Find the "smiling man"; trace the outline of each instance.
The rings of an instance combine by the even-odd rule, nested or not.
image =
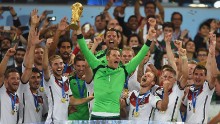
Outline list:
[[[107,65],[102,63],[101,61],[96,58],[88,48],[81,32],[81,29],[78,29],[77,32],[78,41],[81,51],[84,55],[89,65],[93,70],[94,76],[94,98],[95,98],[93,107],[91,115],[91,120],[118,120],[120,119],[119,114],[120,116],[120,103],[119,101],[120,97],[126,77],[132,73],[145,56],[148,51],[151,44],[151,40],[152,40],[156,33],[154,28],[151,28],[148,35],[148,39],[146,43],[142,48],[138,54],[128,63],[123,66],[119,66],[119,64],[121,60],[120,50],[114,47],[118,44],[113,38],[117,38],[117,33],[114,31],[107,31],[107,33],[106,37],[110,39],[106,39],[106,44],[109,44],[110,48],[107,52],[106,55]]]

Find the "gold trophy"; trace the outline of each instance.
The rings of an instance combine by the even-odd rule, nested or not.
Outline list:
[[[76,3],[72,5],[72,13],[71,24],[69,25],[70,29],[75,30],[77,30],[79,28],[78,23],[80,21],[80,17],[81,17],[83,11],[83,7],[81,3],[77,2]]]

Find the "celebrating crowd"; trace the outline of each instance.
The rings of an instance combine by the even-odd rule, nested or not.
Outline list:
[[[164,9],[158,0],[151,1],[144,3],[144,11],[146,15],[142,16],[139,10],[141,3],[139,0],[135,1],[134,10],[135,15],[131,15],[126,22],[124,19],[125,15],[125,10],[127,5],[125,0],[121,6],[116,6],[112,17],[108,11],[114,3],[110,0],[103,11],[95,17],[95,25],[88,23],[83,24],[77,21],[79,28],[75,30],[71,30],[67,17],[63,17],[58,24],[53,25],[47,17],[47,9],[40,15],[37,9],[32,10],[30,16],[28,33],[20,21],[21,19],[12,6],[9,6],[9,11],[13,19],[13,25],[8,30],[5,25],[0,27],[0,119],[0,123],[5,124],[46,122],[44,123],[64,123],[68,120],[130,120],[145,121],[168,122],[205,123],[215,124],[220,121],[220,113],[210,120],[209,115],[209,110],[211,102],[219,103],[220,99],[220,31],[219,33],[220,24],[215,18],[207,19],[199,25],[199,29],[194,39],[192,39],[187,29],[181,29],[183,18],[182,13],[173,11],[170,22],[164,22]],[[0,7],[0,14],[5,11]],[[156,7],[159,11],[158,15],[156,12]]]

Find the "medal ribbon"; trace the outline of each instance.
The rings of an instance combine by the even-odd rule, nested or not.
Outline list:
[[[196,99],[200,91],[200,88],[197,90],[196,95],[195,97],[195,87],[194,85],[194,90],[192,94],[192,99],[193,109],[195,109],[196,103]]]
[[[183,115],[181,111],[180,113],[182,121],[183,122],[185,122],[186,118],[186,113],[185,111]]]
[[[44,72],[42,70],[42,73],[40,85],[41,87],[45,87],[43,85],[44,80],[43,82],[44,78]]]
[[[38,98],[38,94],[34,95],[32,92],[32,94],[34,98],[34,103],[37,110],[39,106]]]
[[[128,84],[129,76],[127,76],[127,77],[124,84],[124,89],[128,89]]]
[[[78,88],[79,94],[80,92],[80,97],[83,98],[84,98],[84,92],[86,85],[85,84],[85,80],[83,83],[82,89],[81,89],[78,77],[76,76],[78,75],[75,76]]]
[[[9,96],[11,100],[12,106],[12,111],[15,111],[15,106],[17,98],[16,93],[15,95],[11,93],[8,93]],[[14,96],[14,97],[13,98],[13,96]]]
[[[149,90],[148,92],[146,92],[140,101],[141,102],[138,102],[140,93],[138,96],[136,100],[136,112],[138,112],[139,103],[141,103],[144,99],[150,92]]]
[[[61,87],[62,85],[62,96],[64,99],[66,95],[65,94],[65,88],[64,90],[65,83],[64,85],[65,81],[64,83],[62,78],[61,77],[62,82]]]

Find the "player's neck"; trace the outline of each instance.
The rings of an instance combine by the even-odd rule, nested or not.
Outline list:
[[[62,75],[58,75],[54,73],[55,80],[56,79],[61,80],[62,79]]]
[[[148,86],[149,87],[141,87],[140,90],[140,94],[143,94],[147,92],[152,88]]]
[[[37,89],[30,88],[30,89],[32,93],[37,94]]]

